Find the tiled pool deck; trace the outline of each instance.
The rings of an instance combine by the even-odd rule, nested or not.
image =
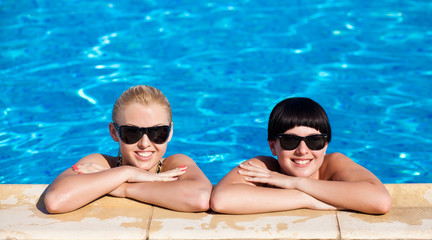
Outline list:
[[[71,213],[50,215],[45,213],[44,206],[40,198],[47,185],[0,185],[0,239],[432,239],[432,184],[388,184],[387,187],[393,197],[393,209],[386,215],[369,215],[345,211],[328,211],[298,210],[265,214],[245,215],[227,215],[208,212],[204,213],[182,213],[140,203],[132,200],[109,197],[104,197],[91,204]]]

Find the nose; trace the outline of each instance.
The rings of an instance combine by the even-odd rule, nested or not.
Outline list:
[[[138,143],[139,147],[141,147],[145,148],[150,146],[151,144],[151,142],[148,137],[147,134],[144,134],[143,136]]]
[[[310,149],[309,149],[304,140],[302,140],[299,145],[296,149],[296,152],[301,155],[304,155],[308,153]]]

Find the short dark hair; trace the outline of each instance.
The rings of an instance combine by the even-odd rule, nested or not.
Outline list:
[[[313,128],[319,131],[323,134],[327,134],[327,141],[330,142],[331,138],[331,129],[327,114],[323,108],[316,102],[309,98],[301,97],[295,97],[286,99],[278,103],[273,109],[269,117],[268,130],[268,140],[270,141],[275,139],[277,135],[282,133],[297,126],[304,126]]]

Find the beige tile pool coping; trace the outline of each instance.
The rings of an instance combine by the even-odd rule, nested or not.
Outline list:
[[[234,215],[218,214],[210,212],[200,213],[182,213],[140,203],[132,200],[110,197],[104,197],[72,213],[50,215],[45,213],[44,206],[40,198],[47,185],[10,185],[2,184],[0,188],[0,239],[432,239],[432,184],[390,184],[386,185],[393,198],[393,208],[387,215],[369,215],[345,211],[329,211],[297,210],[264,214],[244,215]]]

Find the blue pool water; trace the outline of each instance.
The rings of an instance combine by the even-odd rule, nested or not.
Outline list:
[[[0,79],[1,83],[0,114],[0,183],[50,183],[59,173],[85,155],[95,152],[116,155],[118,146],[110,138],[108,130],[112,105],[121,92],[133,85],[146,84],[160,88],[171,102],[174,118],[174,136],[166,154],[183,153],[193,157],[214,184],[237,163],[254,156],[271,154],[266,141],[266,126],[269,113],[276,103],[289,96],[304,96],[313,98],[327,109],[334,133],[328,152],[342,152],[372,171],[385,183],[432,183],[432,154],[430,150],[432,141],[432,2],[428,0],[338,1],[329,0],[265,1],[93,1],[25,1],[1,0],[0,5]]]

